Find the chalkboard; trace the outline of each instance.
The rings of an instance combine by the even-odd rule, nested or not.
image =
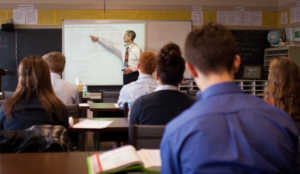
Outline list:
[[[0,31],[0,68],[6,69],[13,72],[17,73],[17,65],[26,57],[30,55],[36,55],[41,56],[52,51],[62,51],[62,29],[18,29],[14,32],[8,32]],[[270,46],[266,38],[269,31],[267,30],[233,30],[231,31],[236,39],[237,43],[237,53],[241,56],[242,60],[241,66],[238,72],[235,76],[236,79],[241,79],[242,77],[243,65],[258,65],[262,66],[264,59],[264,49],[270,47]],[[17,85],[17,76],[6,75],[2,79],[2,91],[14,91]],[[94,92],[99,92],[100,89],[105,90],[120,90],[120,87],[95,87],[89,87],[89,91]],[[15,45],[17,45],[17,61],[15,54]]]
[[[241,65],[238,72],[235,75],[235,79],[240,79],[242,78],[243,68],[245,65],[254,65],[263,66],[264,62],[264,49],[270,47],[269,41],[268,43],[267,39],[267,35],[269,31],[270,30],[231,30],[231,31],[234,36],[236,40],[237,48],[237,54],[240,55],[241,59]]]

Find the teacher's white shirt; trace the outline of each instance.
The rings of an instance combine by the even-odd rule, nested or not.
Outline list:
[[[130,45],[128,45],[129,49],[128,66],[132,71],[137,71],[137,66],[139,58],[142,53],[142,51],[135,42]],[[122,68],[124,65],[125,60],[125,56],[126,48],[128,46],[122,45],[118,45],[110,43],[103,39],[99,39],[98,42],[100,44],[102,44],[107,47],[111,49],[115,52],[119,52],[117,53],[121,54],[122,60]]]

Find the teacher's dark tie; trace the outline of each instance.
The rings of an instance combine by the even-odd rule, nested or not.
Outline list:
[[[128,61],[129,53],[128,54],[129,47],[126,47],[125,58],[125,63],[124,61],[125,66],[128,65]]]

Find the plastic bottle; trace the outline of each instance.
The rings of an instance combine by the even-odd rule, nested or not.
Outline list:
[[[130,94],[131,98],[132,99],[128,100],[128,120],[130,117],[130,113],[132,105],[134,101],[134,94]]]
[[[83,82],[82,91],[85,96],[87,93],[87,87],[85,82]]]

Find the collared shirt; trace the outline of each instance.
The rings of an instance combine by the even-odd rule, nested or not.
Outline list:
[[[172,90],[179,91],[179,90],[178,86],[168,85],[161,85],[157,87],[155,91],[168,90]]]
[[[79,94],[77,86],[61,79],[60,75],[59,75],[55,73],[50,73],[52,85],[54,91],[57,97],[65,104],[79,104]]]
[[[151,93],[156,89],[157,85],[157,84],[156,80],[153,79],[151,75],[145,74],[143,74],[139,76],[137,81],[133,82],[122,87],[118,101],[119,108],[123,110],[124,108],[124,103],[129,102],[127,101],[131,99],[131,94],[134,94],[134,99],[136,99],[143,95]]]
[[[126,46],[122,45],[118,45],[110,43],[103,39],[99,39],[98,41],[99,43],[104,45],[109,48],[117,52],[121,55],[122,59],[122,66],[124,66],[125,58],[126,47],[129,47],[128,66],[132,71],[137,71],[137,66],[139,58],[142,53],[142,51],[135,42],[130,45]]]
[[[217,84],[209,87],[202,94],[200,100],[196,102],[193,106],[167,124],[160,147],[162,160],[162,168],[161,173],[169,173],[176,174],[183,173],[187,174],[200,173],[225,173],[229,174],[238,173],[287,173],[291,174],[300,172],[299,167],[300,162],[298,149],[299,145],[299,134],[294,122],[288,114],[278,108],[272,106],[259,98],[248,94],[244,94],[236,84],[231,82]]]

